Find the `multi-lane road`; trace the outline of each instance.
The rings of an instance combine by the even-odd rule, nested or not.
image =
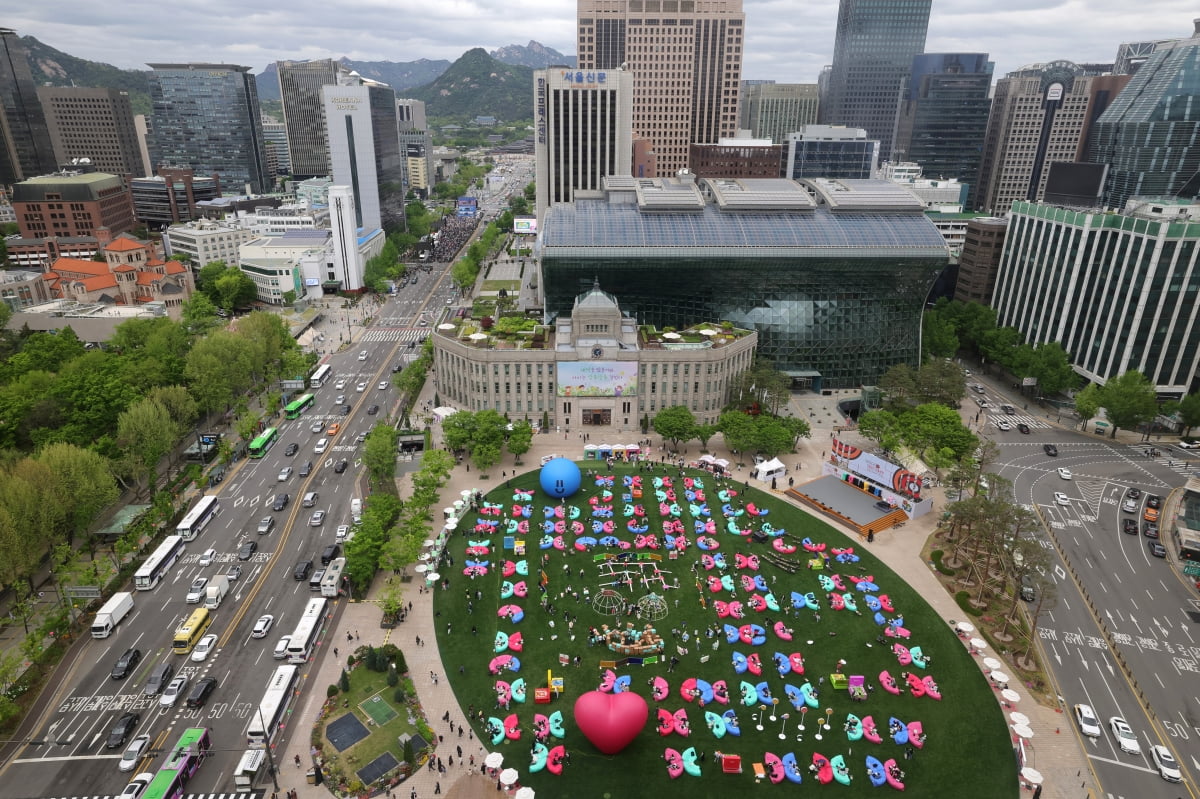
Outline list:
[[[438,264],[389,298],[362,339],[329,358],[334,377],[315,392],[316,403],[296,420],[275,419],[281,436],[263,458],[239,463],[218,488],[221,511],[153,591],[135,591],[135,609],[108,639],[87,640],[54,692],[31,737],[46,743],[23,745],[0,769],[0,798],[119,795],[134,772],[158,769],[165,751],[187,727],[203,726],[211,729],[214,751],[187,786],[191,793],[233,792],[232,772],[246,745],[246,729],[278,662],[273,655],[278,639],[292,630],[312,593],[308,581],[294,579],[293,570],[298,561],[311,560],[318,569],[321,551],[334,541],[337,526],[351,523],[351,499],[363,497],[360,475],[361,434],[389,419],[399,398],[389,382],[394,368],[416,349],[407,345],[429,334],[453,293],[445,264]],[[243,568],[215,615],[211,632],[220,636],[216,650],[202,663],[172,652],[172,633],[198,605],[185,603],[185,596],[195,577],[223,575],[235,564]],[[189,710],[181,699],[171,708],[160,708],[159,697],[144,695],[144,684],[152,668],[168,661],[194,685],[201,677],[215,677],[220,684],[203,707]],[[105,739],[116,720],[129,710],[141,715],[134,734],[150,734],[152,746],[133,773],[120,773],[116,766],[124,748],[105,749]],[[142,661],[125,680],[109,677],[116,659],[131,646],[142,651]],[[251,638],[251,629],[262,614],[274,615],[274,624],[266,638]],[[248,560],[238,560],[238,550],[249,540],[258,546]],[[268,516],[276,521],[270,533],[258,534],[259,521]],[[200,566],[201,554],[211,547],[217,551],[213,564]],[[291,495],[282,511],[271,510],[279,493]],[[324,521],[316,527],[309,520],[316,509],[325,511]],[[310,491],[318,495],[312,507],[302,507],[302,497]],[[308,731],[288,728],[281,736],[307,736]],[[330,439],[324,453],[313,451],[320,438]],[[345,458],[349,467],[341,474],[334,467]],[[311,461],[311,473],[301,478],[302,466]],[[331,424],[341,425],[336,436],[327,434]],[[283,468],[292,467],[290,476],[280,479]]]
[[[1196,595],[1167,561],[1150,553],[1143,523],[1151,494],[1164,498],[1184,481],[1183,452],[1156,443],[1159,457],[1146,457],[1147,445],[1132,445],[1087,433],[1062,430],[1022,411],[1022,404],[988,387],[984,393],[969,392],[988,401],[977,417],[984,434],[999,444],[1000,456],[992,470],[1011,481],[1016,501],[1040,514],[1050,533],[1037,538],[1049,550],[1055,597],[1043,606],[1036,630],[1065,709],[1059,733],[1078,737],[1104,793],[1110,797],[1196,795],[1192,780],[1200,775],[1200,628],[1189,618]],[[1165,744],[1184,768],[1184,785],[1173,785],[1161,779],[1150,756],[1151,745]],[[1122,751],[1108,724],[1114,716],[1125,718],[1139,739],[1141,755]],[[1084,736],[1072,715],[1075,704],[1091,705],[1100,721],[1101,736]],[[1137,523],[1131,532],[1122,532],[1126,519]],[[1127,496],[1133,487],[1142,493],[1136,500]],[[1044,445],[1052,444],[1059,454],[1050,456]],[[1005,413],[1000,406],[1011,403],[1014,413]],[[1029,433],[1019,432],[1016,424],[1025,423]]]

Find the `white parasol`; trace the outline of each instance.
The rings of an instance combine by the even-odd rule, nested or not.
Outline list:
[[[704,328],[697,331],[700,335],[707,336],[713,336],[717,334],[717,330],[707,329],[709,328]]]
[[[1018,724],[1013,726],[1013,732],[1018,736],[1025,739],[1030,739],[1035,736],[1033,730],[1027,725]]]
[[[431,547],[435,543],[433,539],[425,539],[422,543],[422,547]]]
[[[424,563],[420,563],[415,566],[414,569],[417,573],[424,573],[429,570],[429,566]]]
[[[984,650],[987,646],[987,642],[980,638],[974,637],[969,640],[970,645],[974,648],[978,650]]]
[[[428,583],[433,583],[440,579],[440,574],[431,571],[426,574],[426,579]]]
[[[505,786],[512,786],[517,780],[519,775],[515,768],[506,768],[501,773],[499,777],[501,783]]]
[[[488,338],[487,334],[480,332],[476,332],[467,337],[473,341],[480,341]]]
[[[663,338],[671,340],[681,339],[681,335],[675,332],[668,332],[663,334]]]
[[[1037,770],[1031,767],[1026,767],[1021,770],[1021,777],[1027,782],[1032,785],[1040,785],[1044,780],[1043,775]]]
[[[998,671],[992,671],[989,676],[992,681],[1001,684],[1006,684],[1009,680],[1009,676],[1005,673]]]
[[[970,633],[975,631],[975,627],[971,623],[964,621],[960,621],[955,626],[958,631],[965,633]]]
[[[1021,697],[1015,690],[1007,688],[1000,692],[1000,696],[1005,700],[1011,703],[1016,703],[1020,701]]]
[[[439,330],[451,330],[455,328],[455,325],[448,323],[443,323],[437,326]]]
[[[527,786],[522,786],[514,795],[514,799],[534,799],[535,793],[531,787]]]
[[[1012,721],[1016,724],[1029,726],[1030,721],[1029,717],[1020,712],[1014,711],[1009,714]]]
[[[993,671],[1001,668],[1003,664],[998,659],[991,657],[985,657],[982,662],[986,668]]]
[[[499,752],[491,752],[484,758],[484,765],[489,768],[495,769],[500,767],[502,765],[504,758],[503,754]]]

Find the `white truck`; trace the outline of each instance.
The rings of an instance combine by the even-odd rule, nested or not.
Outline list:
[[[224,575],[220,575],[211,579],[207,587],[204,602],[204,607],[211,610],[219,607],[225,595],[229,592],[230,584],[228,577]]]
[[[267,763],[265,749],[246,750],[236,766],[233,774],[235,786],[242,791],[251,790],[260,772]]]
[[[92,638],[105,638],[112,634],[119,622],[132,611],[134,607],[133,594],[129,592],[117,592],[99,609],[91,627]]]

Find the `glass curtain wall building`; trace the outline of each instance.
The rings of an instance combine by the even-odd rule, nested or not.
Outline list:
[[[23,43],[15,31],[0,27],[0,185],[10,185],[22,180],[52,173],[57,169],[55,155],[49,130]]]
[[[893,150],[893,161],[914,161],[922,166],[925,177],[933,179],[956,179],[973,187],[977,183],[991,102],[990,95],[993,67],[985,53],[952,53],[948,54],[922,54],[913,59],[911,74],[901,101]]]
[[[247,66],[193,63],[189,64],[150,64],[150,93],[152,104],[152,129],[151,156],[154,167],[164,163],[189,167],[199,174],[219,174],[222,185],[227,191],[261,193],[270,189],[272,181],[268,172],[264,137],[255,81]]]
[[[896,363],[919,364],[921,315],[929,289],[949,261],[946,245],[913,193],[888,181],[745,179],[710,180],[609,178],[603,199],[580,198],[548,208],[540,237],[542,275],[547,319],[569,312],[576,297],[596,280],[621,287],[622,305],[641,322],[684,327],[697,319],[719,319],[759,333],[759,353],[799,384],[813,388],[850,388],[873,383]]]

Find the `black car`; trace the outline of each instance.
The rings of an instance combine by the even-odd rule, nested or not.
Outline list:
[[[341,474],[341,473],[345,472],[348,466],[348,462],[347,459],[341,459],[336,462],[334,467],[335,473]]]
[[[1131,487],[1127,490],[1126,497],[1135,500],[1141,499],[1142,493],[1140,489],[1136,487]]]
[[[351,405],[347,404],[341,406],[341,415],[349,415],[351,412]]]
[[[1031,431],[1028,425],[1024,423],[1018,423],[1017,428],[1020,433],[1028,435]]]
[[[213,677],[206,677],[197,681],[195,685],[185,701],[186,706],[196,708],[203,706],[207,699],[219,684],[217,679]]]
[[[1151,555],[1158,558],[1166,558],[1167,553],[1165,547],[1157,540],[1147,541],[1147,548]]]
[[[111,678],[116,680],[125,679],[136,667],[142,658],[142,654],[140,650],[136,648],[129,648],[120,656],[114,665],[111,672]]]
[[[393,365],[392,369],[392,373],[396,373],[400,372],[403,368],[401,364],[398,363]],[[410,349],[413,343],[414,342],[410,342]]]
[[[123,747],[140,721],[140,715],[133,712],[125,712],[111,729],[105,744],[105,749],[115,749]]]
[[[1122,532],[1131,535],[1136,535],[1138,532],[1138,526],[1136,520],[1129,518],[1122,519]]]
[[[1159,530],[1157,524],[1153,522],[1143,522],[1143,535],[1148,538],[1153,539],[1159,539]]]
[[[257,549],[257,543],[252,540],[247,540],[239,549],[237,553],[237,559],[243,561],[249,561]]]
[[[293,576],[296,581],[303,581],[308,577],[313,565],[312,561],[307,559],[298,562],[295,566],[293,572]]]
[[[285,450],[284,454],[288,457],[294,456],[298,451],[299,447],[298,444],[293,442],[288,445]]]
[[[1157,495],[1151,494],[1146,496],[1146,503],[1149,508],[1159,508],[1161,504],[1161,497]]]
[[[1055,445],[1051,444],[1044,444],[1043,448],[1045,452],[1048,456],[1054,457],[1058,455],[1058,451]]]
[[[286,493],[282,493],[277,495],[276,496],[273,505],[273,510],[277,512],[285,509],[290,501],[290,495]]]
[[[367,415],[376,415],[379,410],[379,405],[374,405],[369,406],[367,410]]]
[[[310,475],[312,471],[313,467],[312,461],[306,461],[300,468],[298,473],[300,477],[306,477]]]

